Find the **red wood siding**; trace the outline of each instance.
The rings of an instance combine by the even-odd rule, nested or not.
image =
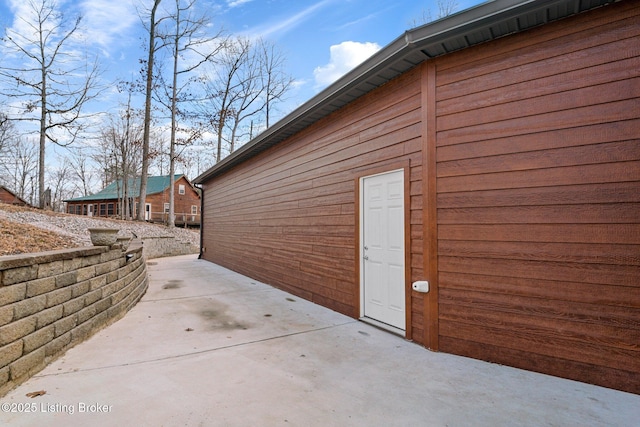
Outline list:
[[[436,63],[437,193],[439,312],[439,340],[440,350],[640,393],[640,69],[640,8],[637,1],[622,3],[439,59]]]
[[[409,265],[408,281],[430,279],[432,292],[421,294],[408,290],[408,337],[431,348],[623,390],[640,393],[640,48],[640,2],[626,1],[426,62],[406,74],[375,90],[278,145],[205,182],[204,258],[356,318],[359,314],[359,236],[358,177],[403,168],[410,181],[407,187]]]
[[[422,277],[422,176],[420,71],[414,70],[349,105],[337,113],[317,123],[284,143],[272,148],[222,176],[205,183],[204,258],[268,283],[353,317],[359,317],[359,293],[357,251],[357,180],[359,176],[394,169],[400,164],[409,167],[411,256],[409,261],[412,277]],[[422,337],[420,301],[414,300],[409,302],[414,308],[414,340]]]
[[[175,221],[176,225],[194,225],[200,223],[200,199],[199,195],[190,184],[185,177],[182,177],[175,182],[174,193],[174,207]],[[168,187],[162,192],[146,196],[145,203],[151,204],[151,222],[167,223],[168,214],[164,211],[164,204],[169,202],[170,193]],[[185,194],[179,194],[179,185],[183,185],[185,189]],[[192,215],[192,206],[196,206],[196,215]]]
[[[21,199],[17,196],[4,188],[0,187],[0,203],[12,204],[25,206],[26,202]]]
[[[175,224],[180,225],[197,226],[200,224],[201,204],[199,194],[184,176],[175,182],[174,199]],[[74,201],[67,202],[67,213],[82,215],[87,215],[87,205],[94,205],[93,216],[100,217],[116,217],[120,215],[120,211],[119,200],[113,199],[104,199],[106,200]],[[164,204],[169,202],[169,188],[167,187],[163,192],[147,195],[145,203],[151,205],[151,216],[148,221],[160,223],[167,223],[168,214],[164,211]],[[179,186],[184,185],[185,190],[184,194],[179,194]],[[133,210],[137,209],[138,200],[135,196]],[[130,216],[135,217],[135,212],[132,212]],[[194,205],[196,213],[192,214]]]

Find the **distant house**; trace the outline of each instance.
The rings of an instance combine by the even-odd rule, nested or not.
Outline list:
[[[67,207],[66,211],[71,214],[102,217],[115,217],[120,216],[122,203],[123,191],[122,179],[111,183],[101,191],[92,195],[65,200]],[[175,175],[174,201],[175,221],[176,225],[196,226],[200,224],[200,194],[184,175]],[[169,211],[170,181],[170,175],[164,176],[153,176],[148,178],[145,206],[145,220],[160,223],[167,223]],[[129,180],[129,203],[131,216],[135,217],[140,191],[140,178]]]
[[[4,203],[9,204],[23,206],[31,206],[30,204],[13,192],[4,186],[0,186],[0,203]]]
[[[267,283],[347,315],[380,326],[431,349],[640,393],[640,12],[640,1],[579,0],[494,0],[407,32],[193,181],[203,186],[202,258]]]

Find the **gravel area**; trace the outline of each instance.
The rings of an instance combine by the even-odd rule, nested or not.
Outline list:
[[[64,247],[85,246],[91,246],[88,228],[120,228],[119,236],[132,236],[132,232],[138,237],[175,237],[177,241],[199,245],[199,230],[176,228],[172,229],[162,225],[133,221],[126,221],[82,216],[44,211],[34,209],[18,207],[0,203],[0,224],[2,228],[0,232],[0,255],[5,255],[13,253],[36,252],[40,250],[58,249],[62,247],[51,247],[52,243],[48,242],[44,235],[58,236],[65,242]],[[11,248],[16,245],[14,241],[7,238],[12,234],[11,223],[21,230],[21,239],[33,240],[28,244],[18,248]],[[40,230],[44,230],[49,233],[41,233]]]

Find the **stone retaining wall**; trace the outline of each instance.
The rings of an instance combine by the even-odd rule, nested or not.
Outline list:
[[[0,397],[43,368],[52,360],[74,345],[84,340],[100,329],[122,317],[145,293],[148,283],[145,259],[142,255],[142,248],[131,249],[124,253],[119,245],[73,249],[0,257]]]
[[[199,246],[179,241],[171,236],[161,237],[141,237],[144,255],[145,259],[193,254],[199,253]]]

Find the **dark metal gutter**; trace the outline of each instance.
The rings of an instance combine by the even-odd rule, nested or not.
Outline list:
[[[201,200],[200,207],[200,218],[199,241],[199,254],[198,259],[202,259],[204,251],[203,243],[204,235],[204,217],[203,213],[205,192],[203,187],[195,184],[192,185],[200,191],[200,196]]]

